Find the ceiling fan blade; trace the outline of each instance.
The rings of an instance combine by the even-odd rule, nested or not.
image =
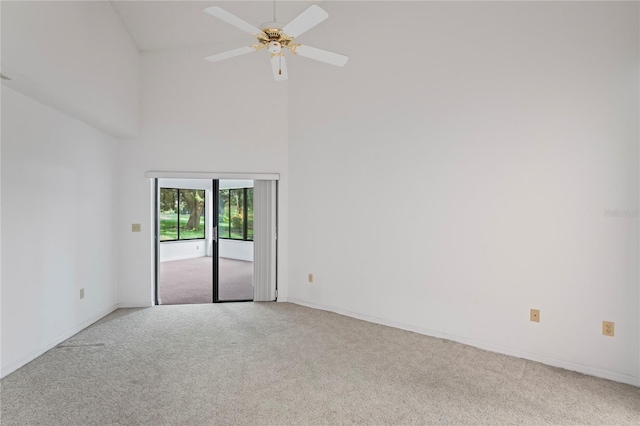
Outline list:
[[[282,31],[287,35],[294,38],[302,34],[317,25],[329,17],[328,13],[316,5],[311,5],[290,22],[283,27]]]
[[[244,54],[253,52],[257,51],[252,46],[247,46],[228,51],[209,56],[204,59],[211,62],[215,62],[230,58]]]
[[[304,45],[296,47],[295,51],[298,55],[309,58],[341,67],[345,65],[349,58],[347,56]]]
[[[287,80],[288,76],[285,57],[282,55],[276,55],[271,57],[271,62],[273,74],[276,81],[280,81]]]
[[[212,6],[205,9],[203,11],[221,20],[242,30],[251,34],[259,34],[263,32],[256,27],[248,23],[232,14],[217,6]]]

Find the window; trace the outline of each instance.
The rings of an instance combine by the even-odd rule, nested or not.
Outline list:
[[[253,241],[253,188],[240,188],[238,189],[221,189],[219,192],[220,205],[219,206],[219,237],[223,239],[228,239],[249,241]]]
[[[205,190],[183,189],[160,188],[160,241],[171,241],[197,239],[205,239]]]

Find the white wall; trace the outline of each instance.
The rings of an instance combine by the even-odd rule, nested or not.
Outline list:
[[[208,179],[185,179],[163,178],[159,178],[158,181],[159,187],[171,188],[186,189],[193,189],[212,190],[212,180]]]
[[[117,231],[115,222],[117,157],[117,140],[111,135],[132,135],[136,133],[139,119],[139,53],[109,2],[3,2],[1,21],[2,55],[2,73],[14,79],[2,82],[2,341],[2,376],[7,374],[114,309],[118,301],[116,281],[118,274],[116,256]],[[79,288],[85,288],[85,299],[79,300]]]
[[[105,133],[3,86],[2,91],[2,156],[1,161],[2,233],[1,374],[6,375],[114,309],[117,302],[117,280],[115,206],[116,140]],[[79,300],[80,288],[85,288],[85,299]]]
[[[253,180],[246,180],[228,179],[220,180],[220,189],[225,189],[246,188],[253,188],[254,186]]]
[[[219,253],[220,257],[253,262],[254,255],[253,241],[239,241],[227,239],[220,239],[219,244]]]
[[[304,42],[352,56],[343,70],[299,58],[289,64],[290,247],[289,300],[356,316],[629,383],[640,384],[638,217],[605,217],[604,209],[638,209],[638,71],[638,2],[572,2],[550,3],[369,2],[365,4],[326,2],[330,18],[321,30],[306,33]],[[601,335],[601,321],[615,321],[616,338]],[[529,308],[541,309],[541,324],[529,322]],[[394,37],[370,37],[381,29]],[[307,273],[315,273],[314,284],[307,283]],[[331,37],[332,31],[348,37]]]
[[[279,173],[281,193],[280,204],[281,219],[280,258],[281,271],[286,270],[287,150],[287,85],[273,82],[268,58],[258,55],[248,55],[224,62],[214,64],[204,60],[211,52],[210,48],[152,52],[142,54],[142,124],[140,137],[120,146],[119,154],[119,236],[122,249],[120,253],[120,299],[123,304],[140,306],[152,304],[152,270],[153,260],[151,182],[143,176],[148,171]],[[130,233],[131,223],[142,223],[142,233]],[[280,277],[281,288],[285,288],[286,274]]]
[[[207,240],[198,240],[194,241],[182,241],[160,242],[160,262],[195,258],[198,257],[203,257],[207,255]]]
[[[117,136],[132,136],[137,134],[139,119],[139,53],[110,2],[102,1],[28,1],[2,2],[2,73],[11,77],[14,81],[3,83],[46,104],[50,105],[95,127]]]

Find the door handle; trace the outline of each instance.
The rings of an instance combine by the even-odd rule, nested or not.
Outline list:
[[[218,226],[214,226],[213,229],[213,240],[214,242],[218,242]]]

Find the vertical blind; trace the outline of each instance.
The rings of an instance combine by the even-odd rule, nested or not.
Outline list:
[[[253,301],[272,301],[276,299],[276,193],[276,181],[268,180],[255,180],[254,185],[254,295]]]

